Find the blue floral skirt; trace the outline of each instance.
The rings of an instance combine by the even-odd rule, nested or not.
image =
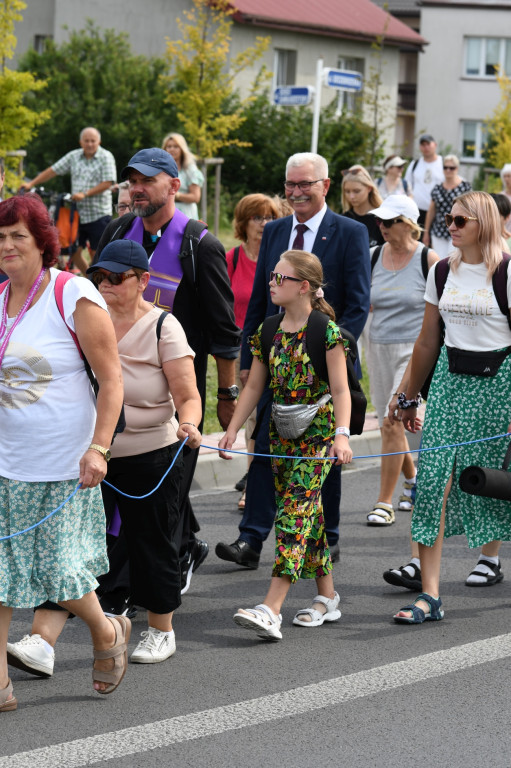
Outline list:
[[[107,572],[109,567],[106,551],[105,518],[100,487],[79,490],[65,506],[45,522],[28,532],[0,542],[0,603],[6,606],[20,608],[34,607],[47,600],[55,602],[80,598],[97,587],[96,576]],[[75,490],[78,480],[47,482],[23,482],[0,477],[0,538],[25,529],[42,519],[63,502]]]
[[[459,489],[459,478],[462,470],[471,465],[495,468],[501,468],[508,444],[508,439],[504,438],[465,446],[421,453],[418,464],[417,492],[412,519],[412,540],[432,547],[438,535],[444,491],[449,478],[453,474],[452,487],[447,500],[445,523],[445,537],[466,533],[469,547],[477,547],[494,540],[511,540],[511,502],[470,495]],[[495,377],[484,377],[450,373],[448,369],[447,352],[443,346],[434,375],[427,404],[421,448],[448,445],[506,433],[511,420],[511,355],[506,358]]]

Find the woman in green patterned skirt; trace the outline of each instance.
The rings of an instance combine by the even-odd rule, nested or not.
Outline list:
[[[420,384],[434,365],[441,340],[441,320],[445,325],[445,342],[441,349],[430,390],[423,432],[422,447],[449,446],[445,449],[421,453],[418,467],[417,493],[412,521],[412,539],[419,543],[423,592],[412,604],[401,609],[394,617],[396,622],[414,624],[443,618],[442,602],[439,595],[439,580],[443,537],[465,533],[470,547],[485,545],[486,559],[501,580],[498,548],[501,540],[511,540],[510,502],[465,494],[459,487],[459,477],[463,469],[470,465],[500,468],[508,445],[506,440],[486,441],[460,447],[450,446],[508,432],[511,418],[511,356],[511,333],[508,316],[501,311],[493,289],[492,277],[503,260],[498,209],[489,194],[482,192],[469,192],[456,199],[446,221],[456,251],[449,256],[449,271],[442,295],[438,300],[434,273],[441,261],[430,270],[425,294],[426,307],[422,329],[414,348],[409,386],[399,397],[398,417],[409,431],[416,431],[416,408]],[[507,280],[507,307],[511,305],[511,272]],[[494,367],[495,375],[487,375],[487,367]]]

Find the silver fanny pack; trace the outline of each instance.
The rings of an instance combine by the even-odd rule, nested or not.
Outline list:
[[[331,398],[331,394],[324,394],[317,402],[310,404],[296,404],[292,405],[272,403],[272,417],[280,437],[287,439],[295,439],[301,436],[307,429],[316,415],[320,407],[326,404]]]

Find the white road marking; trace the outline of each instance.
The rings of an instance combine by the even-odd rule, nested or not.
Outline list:
[[[0,757],[0,768],[77,768],[128,755],[139,754],[171,745],[273,721],[365,697],[403,687],[511,656],[511,634],[506,634],[374,668],[333,679],[230,705],[63,743],[7,756]]]

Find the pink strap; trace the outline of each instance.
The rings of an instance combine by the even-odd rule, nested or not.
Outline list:
[[[72,273],[61,271],[57,276],[55,283],[55,297],[58,308],[62,318],[65,323],[81,357],[83,359],[84,356],[79,343],[76,333],[70,328],[65,319],[63,303],[63,294],[64,286],[69,279],[73,279],[75,277]]]

